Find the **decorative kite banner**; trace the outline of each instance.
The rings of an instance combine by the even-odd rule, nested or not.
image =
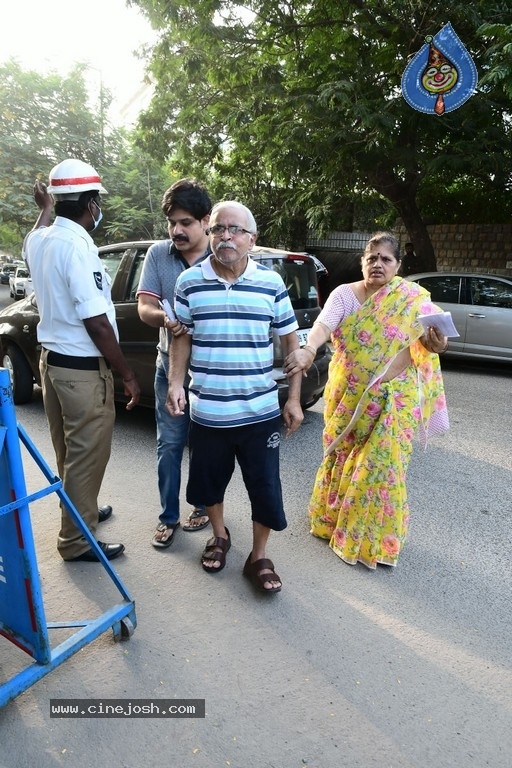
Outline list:
[[[416,110],[421,112],[440,115],[457,109],[474,94],[478,78],[476,67],[469,53],[454,31],[449,22],[434,37],[428,36],[425,44],[407,65],[402,77],[402,93],[408,104]]]

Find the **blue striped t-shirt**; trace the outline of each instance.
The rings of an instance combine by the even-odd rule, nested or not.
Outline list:
[[[176,284],[176,315],[191,330],[192,339],[190,365],[191,380],[189,391],[191,420],[206,426],[230,427],[263,421],[276,417],[280,412],[276,385],[272,375],[273,363],[273,333],[284,335],[295,331],[298,326],[292,306],[282,279],[276,272],[249,259],[244,273],[233,283],[228,283],[214,272],[210,256],[200,264],[189,268],[179,275]]]

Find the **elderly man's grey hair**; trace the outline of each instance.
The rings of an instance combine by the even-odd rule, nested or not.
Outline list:
[[[244,213],[247,223],[247,229],[253,234],[257,234],[257,225],[254,217],[251,211],[244,205],[236,201],[231,201],[220,201],[213,206],[210,216],[211,219],[223,208],[231,207],[239,209]]]

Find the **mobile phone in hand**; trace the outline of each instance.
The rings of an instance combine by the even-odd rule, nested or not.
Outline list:
[[[163,300],[159,302],[160,307],[164,310],[168,318],[173,321],[176,322],[177,319],[175,314],[170,304],[167,299],[163,299]]]

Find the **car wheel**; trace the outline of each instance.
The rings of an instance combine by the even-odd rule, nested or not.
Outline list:
[[[2,364],[9,372],[13,394],[13,400],[15,404],[23,404],[31,401],[33,394],[33,386],[34,382],[31,369],[25,358],[19,348],[11,344],[7,346],[2,359]]]

